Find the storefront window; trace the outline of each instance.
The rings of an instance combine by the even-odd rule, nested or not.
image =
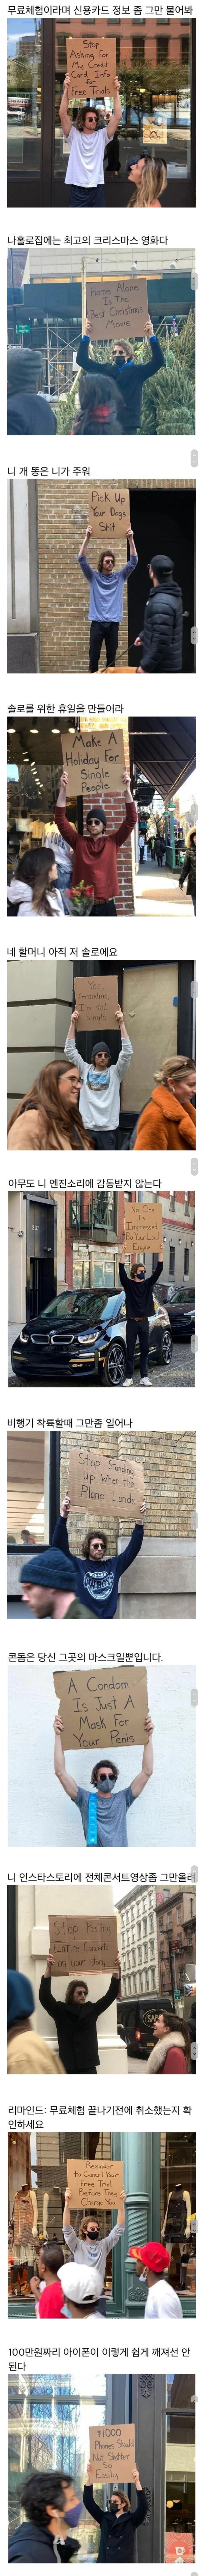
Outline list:
[[[70,2256],[63,2235],[63,2218],[65,2194],[67,2182],[67,2162],[72,2153],[72,2135],[61,2130],[60,2135],[46,2134],[21,2137],[18,2133],[10,2133],[8,2141],[8,2301],[17,2314],[23,2305],[26,2314],[32,2312],[35,2319],[35,2299],[31,2290],[31,2279],[36,2270],[37,2253],[46,2233],[48,2242],[55,2238],[61,2249],[61,2261],[66,2265],[67,2275],[66,2295],[68,2300],[68,2273]],[[100,2237],[108,2235],[112,2222],[111,2199],[111,2182],[109,2178],[109,2199],[104,2210],[100,2212]],[[112,2252],[111,2248],[107,2256],[105,2278],[105,2296],[111,2301],[113,2293],[113,2275]],[[90,2151],[89,2140],[80,2131],[74,2135],[74,2149],[78,2160]],[[83,2212],[74,2211],[70,2214],[79,2237]],[[111,2140],[109,2132],[104,2152],[109,2154],[109,2174],[110,2178]],[[97,2160],[97,2149],[95,2140],[95,2167]]]
[[[93,2394],[88,2393],[87,2399],[73,2394],[70,2378],[36,2377],[21,2378],[20,2370],[15,2385],[9,2388],[9,2538],[15,2532],[24,2516],[20,2506],[19,2484],[22,2467],[24,2477],[33,2469],[37,2475],[40,2471],[59,2470],[64,2477],[72,2476],[77,2496],[82,2498],[89,2453],[89,2425],[98,2422],[106,2424],[106,2380],[101,2372],[95,2371]],[[88,2559],[98,2557],[98,2531],[93,2521],[89,2521],[83,2508],[79,2526],[80,2558]],[[103,2490],[97,2489],[98,2503],[102,2502]]]
[[[19,16],[18,20],[8,21],[8,172],[31,179],[40,171],[41,129],[41,22],[38,17],[24,19]]]
[[[166,2563],[174,2562],[178,2557],[178,2562],[183,2564],[195,2556],[195,2379],[189,2375],[181,2378],[171,2374],[167,2381],[166,2442],[166,2541],[165,2545]]]
[[[196,2254],[195,2219],[196,2191],[196,2169],[195,2136],[189,2136],[186,2131],[180,2140],[176,2134],[161,2133],[160,2150],[160,2209],[161,2237],[164,2229],[164,2239],[167,2249],[170,2249],[170,2283],[181,2296],[193,2299],[195,2294]]]
[[[8,1547],[10,1552],[14,1549],[24,1548],[28,1541],[30,1552],[36,1544],[40,1547],[49,1543],[49,1534],[48,1477],[46,1477],[46,1501],[45,1497],[45,1439],[43,1431],[33,1431],[31,1444],[28,1432],[24,1434],[16,1430],[13,1436],[9,1432],[8,1439]],[[50,1439],[47,1433],[46,1440]]]

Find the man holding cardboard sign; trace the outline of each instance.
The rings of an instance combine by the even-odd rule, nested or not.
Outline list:
[[[128,1842],[126,1818],[128,1810],[144,1789],[153,1770],[153,1752],[152,1745],[153,1725],[149,1715],[146,1722],[147,1738],[143,1753],[142,1769],[125,1788],[115,1790],[119,1775],[118,1770],[111,1757],[97,1761],[92,1771],[90,1789],[78,1784],[66,1771],[63,1743],[63,1720],[58,1713],[54,1721],[55,1746],[54,1751],[54,1766],[56,1775],[67,1794],[76,1804],[81,1816],[86,1843],[107,1847],[118,1845],[125,1848]]]
[[[139,434],[143,385],[148,381],[148,387],[155,375],[164,364],[164,352],[154,331],[148,309],[147,282],[141,279],[140,314],[136,314],[136,295],[138,299],[138,287],[131,278],[129,282],[122,280],[123,288],[127,287],[129,302],[132,306],[131,326],[133,335],[150,342],[150,365],[136,362],[133,357],[130,339],[122,334],[113,338],[112,355],[107,361],[89,357],[91,317],[91,304],[93,308],[93,334],[98,340],[111,336],[112,325],[111,316],[115,297],[115,321],[118,296],[120,304],[121,280],[116,280],[105,287],[94,281],[86,288],[90,317],[87,321],[77,349],[77,364],[85,374],[85,386],[89,387],[90,400],[85,402],[79,385],[80,431],[96,430],[96,421],[92,416],[98,379],[101,400],[103,382],[105,400],[105,385],[111,379],[122,395],[123,411],[122,429],[129,434]],[[99,306],[100,294],[102,301],[102,312],[100,321]],[[125,329],[125,306],[123,302],[124,324]],[[111,416],[107,427],[111,430]],[[135,313],[133,319],[133,300],[135,305]],[[106,315],[104,300],[106,294]],[[152,418],[152,432],[155,424]]]
[[[67,2182],[63,2215],[63,2235],[76,2267],[90,2265],[93,2299],[102,2301],[102,2311],[104,2311],[104,2301],[103,2297],[107,2257],[120,2240],[125,2224],[125,2196],[122,2181],[120,2185],[120,2190],[116,2225],[101,2237],[99,2229],[98,2206],[88,2207],[82,2221],[80,2236],[70,2221],[71,2197],[71,2164],[68,2159],[68,2170],[70,2170],[70,2184]],[[111,2192],[112,2201],[111,2167],[109,2167],[109,2180],[108,2187]],[[83,2184],[83,2211],[85,2208],[85,2192]],[[81,2164],[81,2180],[83,2169]]]
[[[121,1285],[125,1292],[126,1312],[126,1340],[127,1376],[125,1384],[133,1384],[133,1370],[135,1345],[138,1338],[140,1353],[140,1382],[145,1386],[149,1386],[148,1373],[149,1331],[149,1323],[148,1319],[153,1313],[153,1290],[163,1270],[163,1244],[161,1241],[161,1259],[157,1261],[155,1268],[150,1277],[146,1278],[143,1260],[133,1261],[129,1277],[125,1268],[124,1263],[119,1261],[119,1273]]]
[[[51,1993],[51,1984],[53,1960],[49,1950],[45,1972],[42,1976],[39,1991],[39,2000],[45,2010],[55,2022],[57,2034],[60,2062],[67,2073],[95,2073],[99,2060],[97,2029],[97,2020],[111,2005],[118,1994],[120,1975],[119,1967],[112,1976],[108,1990],[92,1999],[89,1995],[86,1980],[76,1976],[69,1982],[63,2001]]]
[[[132,797],[128,773],[123,769],[123,789],[125,797],[125,817],[115,832],[109,832],[107,828],[105,809],[103,801],[90,803],[86,819],[86,833],[79,833],[66,816],[66,797],[68,789],[68,771],[63,768],[55,813],[55,823],[73,851],[73,889],[83,884],[85,891],[88,885],[93,901],[95,914],[115,914],[119,909],[119,888],[117,868],[117,851],[129,837],[137,818],[137,810]],[[76,753],[80,751],[80,738],[76,737]],[[115,745],[115,760],[114,783],[116,788],[116,742]],[[82,779],[76,793],[82,793]]]
[[[98,565],[96,570],[90,565],[86,551],[91,533],[91,526],[88,522],[85,536],[78,554],[78,563],[90,585],[89,621],[90,625],[89,671],[94,672],[98,669],[103,640],[106,648],[106,668],[115,668],[119,624],[123,617],[124,584],[136,570],[138,558],[130,522],[127,528],[127,536],[129,541],[130,555],[124,566],[116,572],[115,567],[115,556],[111,546],[105,545],[99,556]],[[104,508],[101,495],[101,511]]]
[[[70,1498],[66,1492],[53,1537],[54,1551],[61,1550],[63,1558],[67,1557],[69,1566],[69,1579],[83,1608],[87,1608],[89,1615],[105,1618],[113,1617],[117,1609],[119,1581],[123,1573],[140,1551],[143,1542],[144,1530],[143,1526],[145,1506],[143,1479],[142,1473],[140,1489],[138,1469],[138,1485],[137,1518],[129,1543],[118,1556],[106,1557],[107,1539],[103,1528],[94,1531],[90,1528],[85,1539],[82,1558],[70,1554],[67,1527],[67,1520],[70,1508]],[[122,1479],[124,1471],[122,1466]]]
[[[104,155],[108,141],[112,141],[121,120],[122,112],[118,81],[116,73],[116,63],[113,75],[113,113],[109,115],[94,106],[87,107],[86,103],[80,104],[75,122],[73,124],[69,106],[69,94],[75,95],[72,85],[74,80],[73,49],[71,63],[66,73],[59,113],[63,134],[69,141],[69,150],[68,163],[65,176],[65,183],[69,188],[69,204],[84,205],[104,205]],[[81,92],[81,35],[78,34],[78,43],[80,50],[80,67],[79,76]],[[92,79],[94,76],[94,61],[92,67]]]
[[[83,1018],[82,1022],[81,979],[75,979],[75,988],[78,993],[78,998],[72,1015],[64,1051],[70,1063],[77,1067],[80,1077],[81,1086],[79,1096],[80,1110],[83,1117],[83,1106],[85,1100],[85,1127],[94,1138],[94,1145],[106,1150],[107,1146],[114,1148],[120,1113],[120,1085],[129,1066],[133,1050],[125,1026],[123,1014],[118,1002],[117,978],[108,977],[105,988],[104,979],[92,978],[92,994],[90,977],[86,982],[86,994],[83,978]],[[87,1027],[92,1025],[92,1003],[96,1013],[95,1024],[99,1028],[109,1025],[109,1018],[112,1013],[112,1026],[119,1026],[121,1045],[117,1061],[112,1063],[108,1044],[101,1038],[94,1043],[90,1063],[86,1062],[76,1046],[76,1035],[80,1001],[80,1026]],[[106,989],[106,1012],[104,999]]]
[[[135,2429],[132,2425],[90,2426],[90,2457],[83,2494],[83,2502],[86,2508],[100,2528],[100,2540],[98,2559],[103,2562],[132,2562],[134,2558],[134,2537],[136,2528],[144,2522],[148,2508],[147,2494],[141,2484],[135,2458]],[[98,2486],[103,2482],[112,2484],[112,2491],[105,2511],[95,2502],[92,2480],[93,2473]],[[136,2509],[132,2510],[128,2496],[123,2488],[112,2483],[119,2474],[136,2487],[137,2495]]]

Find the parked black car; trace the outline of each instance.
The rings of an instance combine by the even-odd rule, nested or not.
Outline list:
[[[134,1997],[128,2000],[119,1994],[117,2005],[117,2018],[118,2028],[126,2043],[129,2058],[146,2059],[150,2052],[153,2045],[154,2033],[154,2017],[163,2008],[163,1997],[156,1992],[148,1997],[146,1995]],[[172,1993],[164,1994],[164,2011],[170,2004],[170,2013],[172,2005]]]
[[[124,1384],[126,1372],[126,1322],[125,1299],[122,1291],[107,1294],[104,1289],[74,1289],[61,1291],[36,1320],[23,1326],[11,1349],[11,1364],[16,1379],[22,1384],[26,1381],[40,1383],[61,1383],[74,1378],[77,1384],[81,1377],[93,1380],[102,1376],[109,1385]],[[162,1310],[157,1299],[153,1315],[149,1320],[150,1342],[148,1356],[168,1365],[172,1357],[172,1338],[166,1309]],[[139,1366],[139,1350],[137,1345],[136,1358]]]
[[[195,1292],[185,1285],[177,1289],[174,1282],[169,1280],[168,1284],[159,1283],[159,1291],[160,1301],[167,1305],[169,1311],[172,1340],[182,1338],[190,1341],[191,1337],[195,1332]]]

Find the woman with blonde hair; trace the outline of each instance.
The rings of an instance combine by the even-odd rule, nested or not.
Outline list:
[[[76,1064],[66,1064],[63,1057],[62,1061],[49,1063],[37,1077],[29,1093],[23,1096],[17,1108],[13,1110],[8,1126],[9,1148],[17,1152],[24,1146],[46,1151],[57,1144],[64,1152],[69,1145],[73,1149],[78,1146],[85,1151],[89,1141],[78,1106],[80,1087],[80,1076]],[[91,1136],[91,1151],[94,1150],[94,1141]]]
[[[134,1152],[139,1144],[151,1151],[154,1147],[171,1151],[178,1151],[193,1148],[196,1142],[196,1109],[194,1097],[196,1093],[196,1064],[185,1055],[171,1056],[163,1061],[160,1071],[155,1078],[155,1085],[150,1099],[144,1107],[138,1120]]]
[[[152,155],[141,156],[135,161],[128,163],[128,169],[130,182],[134,182],[134,192],[130,194],[130,205],[159,207],[160,200],[167,187],[167,164],[162,158],[159,160]]]

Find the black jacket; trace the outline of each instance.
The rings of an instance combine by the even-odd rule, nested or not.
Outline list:
[[[171,575],[167,580],[165,576],[156,589],[152,590],[146,605],[144,617],[143,637],[142,668],[168,672],[182,669],[182,624],[183,620],[182,591]]]
[[[118,386],[122,395],[124,406],[124,429],[133,434],[139,428],[142,391],[144,383],[148,380],[149,390],[151,379],[164,364],[164,354],[154,333],[150,338],[150,367],[148,362],[143,365],[129,361],[125,362],[121,365],[117,359],[113,365],[102,363],[102,372],[105,386],[105,379],[107,372]],[[96,360],[89,358],[89,342],[88,337],[85,333],[81,338],[77,352],[77,363],[84,370],[88,370],[88,375],[93,374],[95,380]]]
[[[83,2492],[83,2502],[86,2508],[100,2527],[101,2536],[98,2554],[98,2561],[104,2563],[108,2561],[121,2563],[132,2562],[134,2558],[134,2533],[138,2525],[144,2522],[148,2510],[147,2497],[143,2488],[137,2498],[137,2506],[135,2510],[121,2517],[121,2522],[113,2521],[108,2509],[105,2513],[95,2501],[92,2486],[86,2485]]]
[[[191,843],[189,850],[185,852],[184,862],[181,866],[179,880],[180,891],[187,878],[188,880],[188,886],[190,894],[196,893],[196,845]]]
[[[142,1283],[128,1277],[124,1264],[119,1261],[119,1274],[121,1285],[125,1293],[126,1317],[133,1321],[153,1315],[154,1309],[153,1292],[156,1282],[163,1270],[163,1262],[157,1262],[155,1270],[149,1278],[144,1277]]]
[[[51,1992],[51,1980],[42,1975],[39,1991],[39,1999],[45,2009],[55,2021],[57,2033],[59,2053],[65,2071],[70,2074],[77,2072],[94,2073],[99,2062],[99,2056],[97,2034],[97,2019],[113,2001],[118,1994],[118,1978],[113,1974],[108,1989],[93,2001],[89,1999],[77,2009],[73,2004],[70,2008],[62,2001],[57,1999]]]
[[[36,2524],[26,2520],[13,2534],[9,2541],[8,2554],[9,2562],[23,2561],[27,2565],[31,2563],[50,2563],[56,2568],[57,2561],[53,2541],[47,2526],[47,2534],[45,2528],[41,2533]],[[58,2541],[58,2557],[61,2564],[67,2563],[74,2555],[78,2553],[79,2543],[69,2537],[62,2547]]]

